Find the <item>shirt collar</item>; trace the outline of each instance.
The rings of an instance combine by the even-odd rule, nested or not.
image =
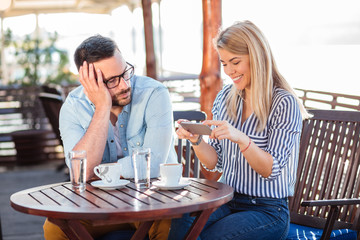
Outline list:
[[[122,112],[126,112],[129,113],[131,108],[130,109],[131,101],[130,103],[123,107],[123,108]],[[132,99],[131,100],[132,102]]]

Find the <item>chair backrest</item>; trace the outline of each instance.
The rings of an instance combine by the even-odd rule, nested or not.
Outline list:
[[[61,107],[63,103],[63,100],[61,96],[57,94],[47,93],[43,93],[45,92],[39,94],[39,99],[40,99],[44,109],[46,115],[49,120],[51,126],[57,138],[60,142],[62,144],[59,127],[59,115]]]
[[[291,217],[291,222],[302,225],[314,227],[323,228],[329,211],[329,207],[301,207],[300,205],[303,200],[338,199],[349,198],[360,198],[360,112],[356,111],[316,110],[309,110],[313,117],[303,122],[303,130],[301,138],[299,162],[294,197],[290,198],[289,206]],[[358,221],[360,214],[360,210],[359,206],[345,206],[340,209],[338,220],[335,225],[335,229],[344,228],[359,230],[360,228]]]
[[[187,140],[184,148],[183,145],[183,141],[182,139],[178,139],[177,149],[178,159],[179,163],[183,163],[184,167],[184,171],[183,176],[186,177],[192,177],[199,178],[200,176],[200,165],[199,161],[191,147],[190,143]],[[173,111],[174,121],[176,121],[180,119],[186,119],[190,121],[193,121],[198,122],[206,120],[206,113],[205,113],[201,111]]]

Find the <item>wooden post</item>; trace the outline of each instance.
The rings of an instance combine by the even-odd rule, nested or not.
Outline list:
[[[151,0],[142,0],[143,17],[144,21],[145,46],[146,54],[146,75],[150,77],[155,79],[157,78],[156,69],[156,59],[154,51],[153,29],[152,21],[152,17]]]
[[[212,119],[212,115],[211,110],[215,99],[217,94],[222,88],[223,83],[220,77],[220,64],[217,52],[213,46],[213,38],[217,35],[219,28],[221,25],[221,0],[202,0],[203,16],[203,63],[201,72],[199,77],[200,81],[200,87],[201,93],[200,100],[201,110],[207,114],[207,119]],[[201,171],[206,179],[218,180],[222,173],[216,172],[207,172],[201,165]]]
[[[220,64],[217,52],[214,48],[212,43],[213,39],[216,35],[221,24],[221,0],[202,0],[203,8],[203,63],[202,68],[199,79],[200,79],[200,87],[201,93],[200,100],[201,110],[207,114],[207,119],[212,119],[211,108],[212,110],[213,102],[217,94],[222,88],[222,81],[220,77]]]

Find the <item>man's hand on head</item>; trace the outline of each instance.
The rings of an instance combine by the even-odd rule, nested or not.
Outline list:
[[[110,110],[112,105],[112,102],[110,94],[106,86],[103,82],[103,78],[102,73],[100,69],[94,69],[94,64],[92,63],[88,64],[85,60],[83,64],[79,70],[79,78],[80,82],[84,88],[84,91],[86,95],[94,105],[95,105],[96,109],[102,109],[104,108]]]

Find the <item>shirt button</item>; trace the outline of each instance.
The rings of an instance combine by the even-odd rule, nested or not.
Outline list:
[[[113,140],[109,141],[112,143],[115,141]]]
[[[138,146],[141,144],[138,142],[135,144]]]
[[[122,124],[120,126],[122,129],[124,125]]]
[[[127,151],[127,148],[125,146],[124,151]]]

